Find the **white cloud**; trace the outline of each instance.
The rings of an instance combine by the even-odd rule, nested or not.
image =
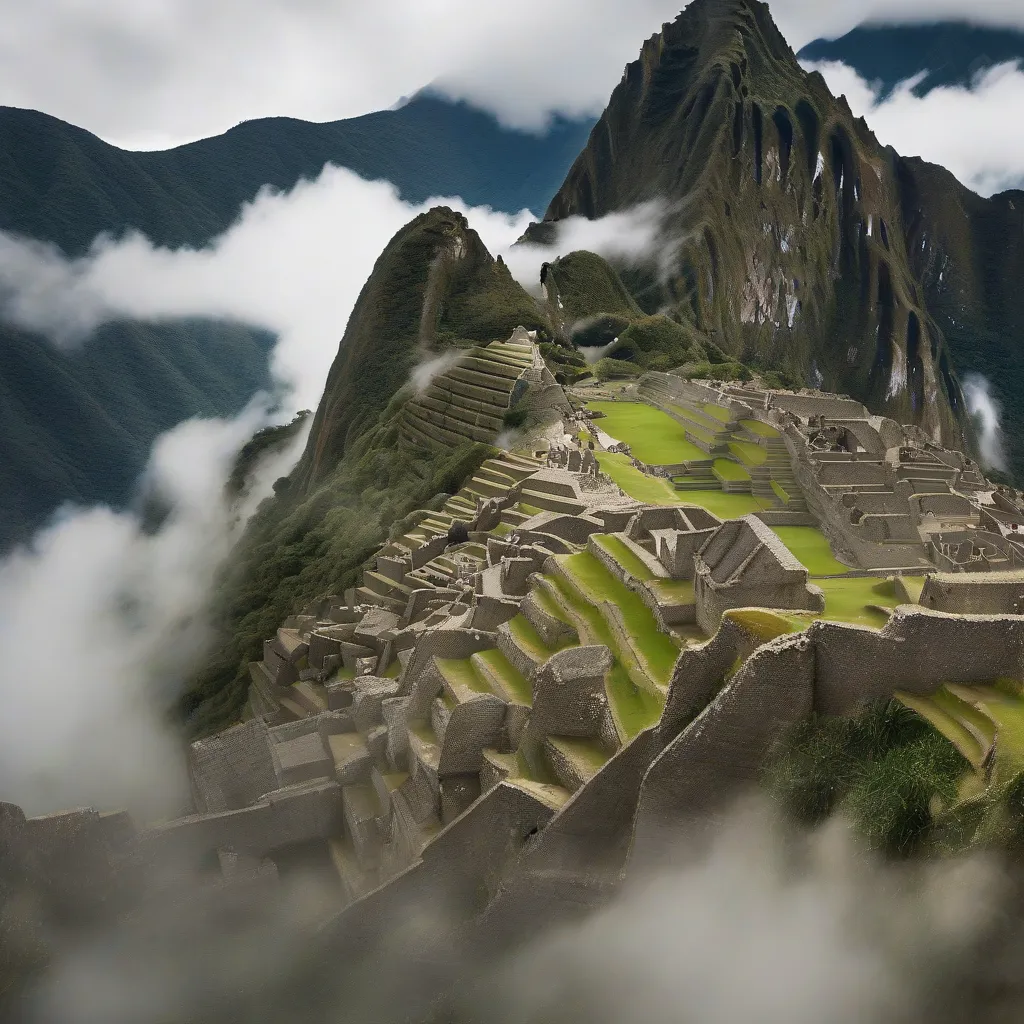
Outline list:
[[[502,255],[514,277],[530,291],[539,291],[540,266],[572,251],[585,250],[597,253],[608,259],[628,262],[653,257],[661,262],[668,260],[678,242],[663,235],[663,226],[668,210],[662,201],[650,201],[622,211],[617,211],[597,220],[591,220],[581,217],[570,217],[551,225],[556,237],[550,245],[522,244],[505,250]]]
[[[86,257],[69,261],[51,247],[0,233],[0,318],[45,334],[64,347],[83,342],[99,323],[122,317],[145,320],[200,316],[228,318],[268,329],[280,335],[272,357],[273,376],[290,390],[290,408],[313,407],[317,403],[351,310],[381,251],[402,226],[429,207],[443,203],[463,211],[494,253],[506,249],[520,236],[532,218],[527,210],[516,216],[469,208],[458,199],[437,199],[415,207],[400,200],[389,182],[367,182],[346,169],[327,166],[316,181],[299,183],[290,193],[263,192],[242,210],[234,226],[202,250],[156,248],[138,234],[117,242],[100,238]]]
[[[180,745],[164,717],[181,684],[210,639],[204,608],[214,575],[237,530],[220,498],[235,452],[261,422],[264,410],[255,404],[235,420],[190,421],[162,436],[156,445],[143,482],[143,491],[170,511],[159,531],[146,531],[138,514],[107,509],[65,510],[25,548],[17,550],[0,565],[0,643],[6,651],[0,722],[0,771],[5,799],[23,803],[29,813],[41,813],[72,806],[129,807],[143,817],[178,812],[187,796]]]
[[[682,0],[522,0],[516,4],[478,3],[473,0],[384,0],[371,4],[340,0],[105,0],[84,5],[79,0],[0,0],[0,101],[10,105],[40,109],[123,144],[151,147],[215,134],[246,118],[280,115],[328,121],[382,108],[432,82],[497,113],[509,123],[536,129],[552,111],[598,115],[627,63],[635,59],[644,40],[677,15]],[[974,20],[1024,26],[1024,12],[1018,0],[977,0],[967,13],[961,0],[860,0],[843,5],[812,0],[775,0],[771,10],[794,49],[821,35],[839,35],[868,18],[925,20],[968,15]]]
[[[882,144],[891,145],[903,156],[918,156],[948,168],[962,182],[985,196],[1010,187],[1019,187],[1024,178],[1024,136],[1014,128],[1010,112],[1021,109],[1024,99],[1024,71],[1014,64],[999,65],[978,76],[972,89],[952,87],[935,88],[922,98],[913,94],[916,78],[902,84],[881,103],[873,87],[848,66],[834,61],[806,65],[821,72],[833,93],[846,96],[854,115],[864,116]]]
[[[162,715],[200,660],[210,639],[204,616],[214,577],[246,517],[276,477],[286,473],[300,453],[304,437],[270,460],[241,513],[225,508],[221,493],[236,451],[267,419],[267,400],[256,399],[236,420],[187,421],[158,440],[140,490],[173,510],[158,531],[147,531],[140,514],[99,509],[66,509],[26,547],[0,563],[0,641],[8,652],[1,686],[0,767],[5,799],[23,802],[31,813],[82,803],[107,808],[127,804],[143,816],[179,810],[183,794],[180,740],[173,738]],[[96,325],[113,318],[159,319],[191,316],[232,317],[279,333],[271,362],[287,408],[315,407],[354,302],[382,249],[396,231],[426,207],[410,207],[385,183],[368,183],[346,170],[327,168],[317,181],[302,183],[287,195],[266,192],[244,209],[233,227],[204,250],[163,251],[137,235],[118,242],[99,239],[88,256],[73,261],[33,241],[0,235],[0,315],[66,345],[85,344]],[[471,221],[494,249],[506,248],[521,234],[530,218],[472,210]]]
[[[970,962],[968,951],[985,931],[1000,888],[995,874],[981,861],[941,864],[927,871],[886,867],[871,860],[836,826],[808,839],[785,837],[764,819],[742,814],[733,817],[700,857],[683,847],[666,859],[673,869],[628,890],[603,911],[537,940],[468,998],[466,1018],[503,1022],[587,1020],[593,1024],[731,1024],[742,1021],[857,1024],[933,1019],[923,1007]]]
[[[1007,462],[1001,425],[1001,410],[997,401],[992,395],[989,381],[980,374],[971,373],[963,378],[963,388],[969,411],[978,425],[980,456],[985,466],[1001,471],[1007,471]]]

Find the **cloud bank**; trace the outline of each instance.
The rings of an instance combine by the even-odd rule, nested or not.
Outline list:
[[[222,132],[245,118],[284,115],[318,121],[339,119],[385,108],[430,83],[497,114],[507,124],[536,130],[554,113],[598,116],[628,62],[635,59],[644,40],[677,15],[683,0],[552,0],[523,0],[515,4],[482,4],[467,0],[385,0],[372,4],[330,0],[180,0],[176,2],[111,0],[86,5],[74,0],[0,0],[0,103],[43,110],[127,147],[158,148]],[[795,50],[818,36],[838,36],[866,19],[921,20],[968,16],[975,21],[1024,27],[1024,8],[1013,0],[977,0],[966,12],[962,0],[859,0],[846,4],[823,4],[814,0],[774,0],[772,14]]]
[[[70,261],[52,247],[0,233],[0,317],[23,328],[43,333],[63,348],[83,343],[99,324],[115,319],[158,320],[197,316],[234,320],[265,328],[279,335],[271,366],[275,378],[290,391],[293,409],[316,406],[353,305],[382,250],[401,227],[432,206],[446,204],[464,212],[493,253],[509,248],[533,217],[527,210],[514,216],[468,207],[457,198],[432,199],[417,207],[401,201],[390,182],[368,182],[347,169],[327,166],[315,181],[301,182],[287,194],[266,190],[243,208],[234,226],[202,250],[156,248],[138,233],[119,241],[99,238],[88,256]]]
[[[170,1021],[240,1019],[255,1024],[303,1024],[331,1020],[370,1024],[429,1019],[506,1024],[591,1022],[595,1024],[733,1024],[744,1021],[796,1024],[892,1024],[1010,1019],[962,998],[984,942],[998,939],[1004,990],[1019,976],[1020,945],[1013,914],[1002,914],[1008,934],[998,933],[997,909],[1006,892],[996,869],[984,860],[939,863],[928,868],[887,867],[872,860],[840,826],[810,837],[786,836],[766,812],[732,814],[703,856],[680,847],[670,859],[675,868],[623,890],[608,906],[550,932],[538,926],[526,947],[501,956],[453,945],[450,920],[414,903],[405,907],[389,943],[370,942],[357,959],[318,955],[315,927],[331,907],[331,893],[313,888],[261,891],[248,907],[225,891],[191,900],[164,899],[126,917],[117,928],[72,948],[59,958],[38,993],[37,1019],[65,1024],[163,1024]],[[451,993],[438,1001],[431,979]]]
[[[996,470],[1005,472],[1008,468],[1001,424],[1001,410],[998,403],[991,393],[990,382],[980,374],[970,373],[963,378],[963,389],[968,408],[977,425],[978,432],[979,454],[984,465]]]
[[[7,652],[1,691],[5,713],[0,718],[0,798],[22,802],[30,815],[73,806],[128,807],[145,818],[177,811],[187,795],[180,746],[163,718],[185,675],[210,640],[203,612],[216,569],[229,549],[235,529],[220,498],[234,455],[262,419],[263,410],[255,405],[235,420],[188,421],[158,439],[142,484],[145,494],[169,511],[160,530],[147,532],[139,515],[102,508],[66,510],[26,548],[17,551],[0,565],[0,641]]]
[[[1024,71],[1013,63],[993,67],[978,77],[972,89],[940,86],[921,98],[913,94],[914,80],[901,84],[889,98],[879,102],[877,91],[851,68],[837,61],[806,65],[822,73],[834,94],[847,96],[853,114],[864,116],[879,140],[905,156],[918,156],[948,168],[962,182],[984,196],[1024,184],[1024,137],[1014,126],[1011,111],[1020,110],[1024,101]]]

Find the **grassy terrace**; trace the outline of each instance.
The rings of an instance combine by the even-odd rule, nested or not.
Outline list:
[[[713,403],[704,403],[703,410],[705,414],[719,421],[725,425],[732,421],[732,415],[728,409]]]
[[[609,435],[630,445],[634,456],[648,465],[669,465],[707,458],[707,454],[686,439],[684,427],[664,412],[644,403],[608,402],[588,402],[590,408],[606,415],[594,424]]]
[[[887,622],[888,616],[886,609],[893,609],[901,603],[897,597],[893,585],[884,580],[869,577],[865,578],[819,579],[814,581],[825,593],[826,609],[821,618],[830,621],[867,625],[880,628]]]
[[[843,575],[849,572],[850,567],[836,560],[823,533],[815,527],[796,526],[772,528],[786,546],[807,569],[812,577]]]
[[[767,450],[759,444],[747,441],[730,441],[729,446],[730,452],[746,466],[756,466],[763,465],[767,459]]]
[[[584,643],[605,645],[616,655],[616,661],[606,677],[606,690],[611,708],[623,739],[629,739],[658,720],[663,707],[663,700],[635,682],[623,664],[617,640],[598,608],[577,587],[561,576],[549,576],[544,578],[550,592],[558,595],[558,599],[570,613]]]
[[[605,473],[629,496],[643,502],[662,505],[682,505],[681,495],[665,480],[647,476],[634,468],[626,455],[598,452],[597,457],[601,470]]]
[[[750,481],[750,475],[744,467],[738,463],[730,459],[724,458],[716,458],[713,463],[714,469],[722,479],[729,481]]]
[[[1024,769],[1024,700],[1021,683],[1011,680],[997,680],[990,685],[974,687],[948,684],[929,697],[902,693],[897,695],[900,701],[918,713],[955,746],[979,773],[991,749],[995,745],[995,782],[1006,782]]]
[[[490,686],[480,677],[469,660],[456,660],[435,658],[435,663],[438,669],[451,685],[456,692],[461,691],[468,694],[479,693],[491,693]]]
[[[537,661],[544,662],[559,650],[575,645],[568,643],[563,643],[554,648],[548,647],[541,638],[532,624],[524,615],[519,614],[508,623],[510,633],[521,650],[531,654]]]
[[[650,582],[650,589],[658,595],[662,600],[682,604],[693,603],[695,599],[694,590],[694,584],[692,580],[680,580],[658,579]]]
[[[561,558],[560,563],[578,588],[591,603],[600,608],[604,603],[617,608],[637,649],[637,654],[643,658],[649,676],[657,686],[664,688],[668,686],[679,652],[678,646],[659,628],[653,615],[637,594],[627,588],[606,569],[597,558],[586,552]]]
[[[743,420],[740,425],[753,433],[766,438],[777,438],[781,436],[778,430],[774,428],[755,420]]]
[[[616,562],[620,565],[634,578],[641,581],[649,581],[657,578],[648,566],[618,537],[610,535],[595,535],[595,542],[612,556]]]
[[[472,656],[482,663],[484,668],[500,681],[504,690],[513,698],[526,705],[532,705],[532,689],[528,680],[511,664],[500,650],[494,649]]]

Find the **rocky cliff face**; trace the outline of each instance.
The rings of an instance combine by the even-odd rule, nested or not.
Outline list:
[[[315,417],[307,448],[292,478],[304,489],[310,489],[335,467],[354,438],[373,424],[395,394],[409,381],[414,367],[451,349],[508,337],[517,325],[544,331],[547,323],[537,305],[514,280],[504,263],[493,258],[463,215],[440,206],[420,216],[401,229],[381,255],[354,308]]]
[[[834,99],[821,76],[804,72],[764,5],[753,0],[698,0],[644,44],[639,60],[629,65],[589,141],[548,210],[546,222],[577,215],[594,218],[656,198],[666,202],[663,249],[634,290],[645,310],[668,312],[746,364],[799,372],[812,385],[853,395],[879,413],[919,425],[946,443],[965,444],[968,427],[963,398],[943,333],[919,274],[919,258],[910,251],[916,231],[906,199],[905,164],[876,140],[863,119],[854,119],[844,99]]]

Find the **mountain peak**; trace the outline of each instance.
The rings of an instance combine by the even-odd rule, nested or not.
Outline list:
[[[805,73],[765,6],[755,0],[698,0],[644,44],[639,60],[630,64],[582,153],[546,213],[547,222],[578,215],[593,219],[649,201],[662,201],[666,211],[659,253],[652,253],[648,271],[635,274],[640,302],[647,312],[667,311],[745,364],[792,372],[814,386],[851,394],[877,412],[920,425],[937,440],[962,445],[966,426],[963,398],[953,375],[940,328],[924,307],[906,243],[895,154],[881,147],[862,119],[855,119],[846,103],[833,97],[821,77]]]

